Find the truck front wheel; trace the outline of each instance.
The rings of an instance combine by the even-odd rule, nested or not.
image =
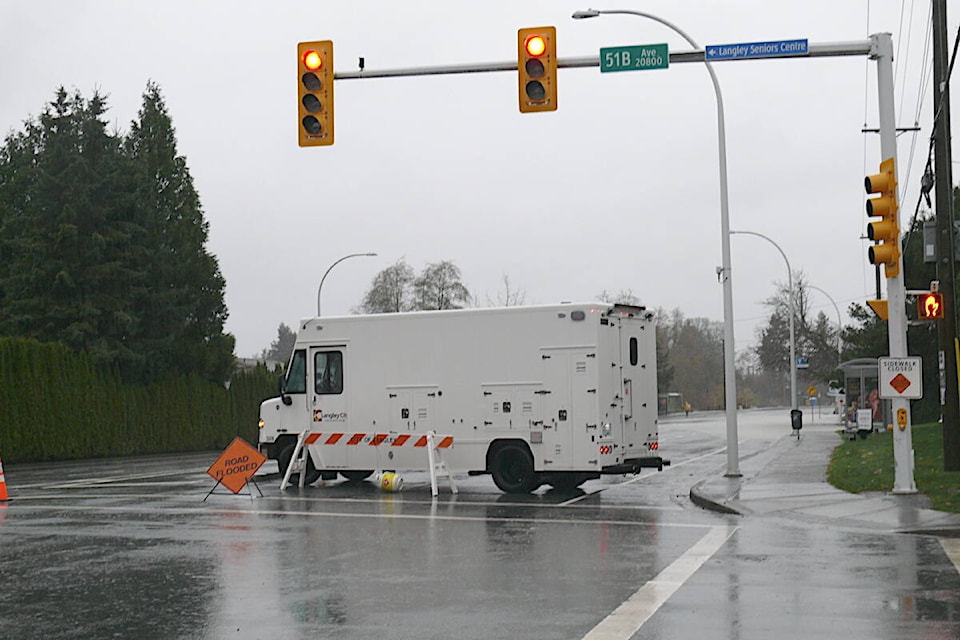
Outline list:
[[[296,444],[297,443],[293,442],[284,447],[281,451],[277,459],[281,476],[284,475],[292,460]],[[317,470],[314,465],[312,459],[307,451],[306,455],[307,457],[306,471],[304,481],[304,485],[310,485],[317,481],[321,475],[321,471]],[[291,474],[290,483],[295,485],[299,485],[299,473]]]
[[[534,471],[534,466],[532,456],[526,447],[518,443],[510,442],[499,445],[492,454],[490,464],[490,471],[497,487],[506,493],[517,494],[530,493],[539,487],[542,483],[540,475]]]

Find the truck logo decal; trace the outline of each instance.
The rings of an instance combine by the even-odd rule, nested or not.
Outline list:
[[[348,417],[347,412],[325,412],[320,409],[315,409],[313,412],[313,422],[346,422]]]

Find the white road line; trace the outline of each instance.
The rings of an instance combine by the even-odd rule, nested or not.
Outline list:
[[[83,478],[72,480],[46,482],[16,485],[16,489],[53,488],[84,488],[111,484],[121,481],[128,482],[132,480],[167,477],[198,474],[206,471],[206,467],[202,469],[188,469],[175,471],[157,472],[138,474],[127,474],[94,478]]]
[[[940,543],[948,557],[960,573],[960,539],[954,538],[939,538]]]
[[[82,486],[77,485],[65,486],[42,485],[51,489],[86,489],[97,490],[97,493],[81,494],[39,494],[18,496],[18,500],[31,500],[35,501],[64,499],[77,500],[99,500],[107,498],[139,498],[163,500],[174,498],[194,498],[195,494],[181,494],[173,496],[166,494],[131,494],[100,491],[120,487],[134,488],[156,486],[191,486],[200,483],[203,479],[168,482],[136,483],[117,483]],[[410,492],[400,498],[403,505],[435,505],[446,508],[459,507],[527,507],[541,509],[555,509],[561,507],[578,509],[597,509],[596,505],[585,505],[573,504],[569,501],[559,503],[511,501],[466,501],[458,500],[456,495],[445,501],[420,500],[409,498]],[[257,500],[274,499],[294,499],[300,502],[346,504],[383,504],[383,498],[320,497],[291,494],[287,496],[268,495]],[[630,504],[609,506],[620,511],[683,511],[683,508],[675,505],[656,505]]]
[[[525,518],[473,516],[461,516],[438,514],[354,513],[261,509],[189,507],[168,507],[160,505],[150,507],[155,513],[190,515],[228,514],[234,516],[244,514],[271,516],[323,517],[349,519],[414,520],[430,520],[472,522],[493,522],[535,524],[613,525],[635,527],[648,527],[655,523],[657,527],[695,529],[714,528],[704,524],[672,523],[607,519],[599,520],[594,519],[584,520],[569,518]],[[34,504],[29,507],[35,510],[81,511],[87,514],[99,512],[120,513],[144,513],[144,506],[60,505],[40,505]]]
[[[643,586],[627,600],[584,636],[583,640],[629,640],[642,626],[713,554],[717,552],[738,527],[732,526],[713,526],[710,531],[685,553]]]

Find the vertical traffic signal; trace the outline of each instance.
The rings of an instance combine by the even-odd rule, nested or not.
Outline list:
[[[897,185],[893,157],[880,163],[880,173],[865,177],[865,189],[868,194],[880,194],[880,196],[866,200],[867,217],[881,217],[879,221],[869,222],[867,229],[868,238],[878,243],[870,247],[868,255],[870,262],[875,265],[884,264],[886,278],[896,277],[899,273],[900,251],[900,232],[898,218],[898,207],[896,191]]]
[[[917,299],[918,309],[918,318],[921,320],[935,320],[942,319],[944,315],[943,294],[936,292],[922,293]]]
[[[333,45],[332,41],[315,41],[298,43],[298,117],[299,147],[332,145],[334,141],[334,105],[333,92],[334,82]]]
[[[538,27],[518,29],[518,54],[519,108],[522,113],[557,110],[557,74],[556,27]]]

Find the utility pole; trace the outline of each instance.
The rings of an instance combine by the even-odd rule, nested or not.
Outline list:
[[[958,393],[956,346],[957,342],[955,268],[953,220],[953,188],[951,155],[950,110],[948,76],[949,70],[948,57],[946,0],[933,0],[932,7],[934,110],[933,133],[935,186],[937,254],[937,269],[944,300],[945,314],[938,327],[939,348],[943,358],[945,395],[942,408],[942,420],[944,471],[960,471],[960,397]]]

